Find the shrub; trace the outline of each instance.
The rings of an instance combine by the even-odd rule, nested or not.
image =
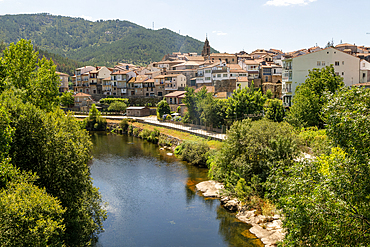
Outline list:
[[[133,132],[132,132],[134,136],[138,137],[139,135],[139,131],[141,131],[137,128],[133,128]]]
[[[129,120],[128,119],[124,119],[119,123],[121,124],[119,124],[123,131],[123,132],[127,132],[129,126],[129,122],[128,124]]]
[[[184,141],[179,149],[182,149],[181,154],[180,156],[182,160],[186,161],[192,165],[205,166],[207,165],[207,160],[209,156],[210,147],[204,142],[200,142]]]
[[[111,103],[116,102],[122,102],[126,104],[127,104],[129,100],[125,98],[103,98],[98,101],[102,104],[110,105]]]

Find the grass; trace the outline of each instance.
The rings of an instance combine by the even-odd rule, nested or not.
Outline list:
[[[184,141],[186,140],[189,141],[204,141],[209,145],[211,149],[214,149],[219,150],[222,146],[222,142],[214,140],[208,140],[204,138],[193,135],[189,133],[176,130],[170,129],[164,127],[160,127],[142,123],[136,122],[135,122],[131,124],[142,129],[154,130],[154,128],[160,131],[160,133],[161,133],[172,136]]]

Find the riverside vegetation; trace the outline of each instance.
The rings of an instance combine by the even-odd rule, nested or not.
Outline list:
[[[285,118],[280,103],[274,101],[254,89],[239,89],[234,92],[235,97],[225,100],[216,100],[209,96],[205,90],[195,93],[189,87],[184,101],[189,110],[184,121],[218,125],[231,123],[227,134],[227,138],[219,150],[210,151],[203,143],[184,142],[174,150],[182,159],[192,162],[198,160],[200,164],[206,164],[209,169],[209,177],[224,183],[224,195],[238,198],[242,203],[243,207],[270,216],[278,212],[283,215],[283,226],[285,230],[285,238],[278,246],[368,246],[370,242],[370,208],[369,151],[370,135],[368,131],[370,119],[370,89],[354,87],[350,88],[343,87],[342,77],[336,75],[332,66],[310,71],[305,83],[298,87],[292,108]],[[264,118],[244,119],[249,114],[259,115],[263,108],[266,114]],[[302,157],[303,152],[309,152],[314,158],[308,159]],[[217,106],[220,110],[210,110]]]
[[[93,186],[87,163],[92,159],[90,153],[92,146],[88,133],[71,115],[67,115],[59,109],[58,86],[60,82],[59,77],[55,72],[55,66],[51,60],[39,59],[30,41],[21,40],[16,44],[11,44],[5,49],[0,61],[0,161],[0,241],[2,246],[88,246],[95,242],[99,233],[103,231],[103,222],[107,216],[101,196],[97,188]]]

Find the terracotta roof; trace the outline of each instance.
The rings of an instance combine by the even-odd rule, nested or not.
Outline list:
[[[248,77],[237,77],[237,82],[248,82]]]
[[[366,82],[364,83],[360,83],[352,85],[354,86],[370,86],[370,82]]]
[[[344,44],[339,44],[334,47],[338,47],[349,46],[357,46],[352,44],[346,43],[342,43]]]
[[[186,59],[190,61],[204,61],[204,57],[200,56],[185,56]]]
[[[118,70],[120,71],[113,72],[112,75],[117,75],[121,74],[122,76],[122,74],[126,74],[131,71],[125,70],[127,71]]]
[[[91,95],[83,93],[78,93],[72,96],[76,97],[91,97]]]
[[[214,93],[215,91],[215,87],[213,86],[205,86],[197,88],[194,92],[196,93],[199,92],[205,87],[208,93]]]
[[[214,97],[217,98],[226,99],[227,97],[227,92],[219,92],[217,93],[216,93]]]
[[[111,77],[106,77],[108,78],[104,78],[103,80],[111,80]]]
[[[166,77],[166,75],[159,75],[155,77],[153,78],[155,79],[162,79]]]
[[[148,83],[154,83],[155,80],[153,79],[149,79],[144,82]]]
[[[221,53],[213,53],[209,55],[211,56],[210,57],[214,56],[218,57],[222,56],[223,57],[236,57],[236,55],[235,54]]]
[[[57,72],[55,73],[61,76],[69,76],[69,75],[61,72]]]
[[[165,95],[165,97],[177,97],[186,93],[186,91],[176,91],[172,92],[168,94]]]
[[[243,63],[245,63],[247,65],[259,65],[259,62],[255,60],[244,60]]]

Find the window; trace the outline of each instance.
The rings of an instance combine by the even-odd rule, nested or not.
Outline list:
[[[344,72],[342,72],[342,76],[344,76]]]
[[[339,76],[339,72],[335,72],[336,75]]]
[[[206,82],[207,81],[211,80],[211,77],[205,77]]]
[[[364,62],[362,67],[365,67],[365,63]]]
[[[223,74],[223,77],[227,77],[227,74]]]
[[[366,76],[365,72],[364,74],[363,72],[363,78],[367,77]]]
[[[344,65],[344,61],[342,61],[342,65]]]
[[[211,70],[205,70],[205,73],[211,73]]]
[[[321,64],[323,66],[325,66],[325,61],[322,61]]]
[[[321,61],[317,61],[317,66],[321,66]]]
[[[265,82],[268,82],[268,76],[265,76]]]
[[[220,76],[221,78],[221,74],[217,74],[218,79]]]
[[[335,61],[335,66],[339,66],[339,61]]]

